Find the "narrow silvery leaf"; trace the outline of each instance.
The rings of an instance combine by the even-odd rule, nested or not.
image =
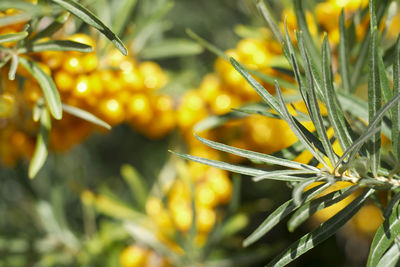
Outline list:
[[[274,35],[276,39],[280,44],[284,44],[285,42],[284,38],[278,27],[278,26],[272,15],[270,10],[264,2],[263,0],[259,0],[257,3],[257,6],[260,11],[261,14],[264,19]],[[283,45],[283,50],[286,56],[288,55],[287,47]]]
[[[301,45],[302,55],[306,65],[306,75],[309,88],[309,92],[308,94],[310,98],[309,105],[310,108],[309,113],[318,135],[321,141],[323,147],[332,165],[334,165],[337,159],[337,156],[333,150],[328,136],[326,132],[318,101],[314,84],[314,80],[307,51],[305,49],[303,45]],[[300,33],[300,40],[302,40],[301,35]]]
[[[292,117],[283,101],[282,94],[278,84],[275,84],[276,91],[281,107],[285,121],[289,124],[290,127],[293,132],[297,137],[305,146],[310,153],[322,164],[328,169],[330,169],[329,165],[326,163],[319,151],[318,151],[314,148],[312,144],[306,136],[304,132],[299,126],[299,122],[296,123],[296,120]]]
[[[97,117],[91,113],[76,107],[71,106],[66,104],[62,104],[62,107],[64,111],[74,116],[78,117],[87,121],[105,128],[109,130],[111,129],[111,126],[107,123]]]
[[[117,35],[112,32],[103,22],[90,11],[77,2],[70,0],[50,0],[59,5],[86,23],[100,31],[103,34],[114,44],[116,48],[120,50],[122,54],[127,55],[128,51],[122,42]]]
[[[29,41],[31,43],[36,42],[34,41],[39,40],[42,38],[49,37],[63,27],[65,23],[69,17],[70,13],[66,12],[65,12],[60,15],[51,23],[45,28],[33,36]]]
[[[32,180],[36,176],[39,171],[43,166],[46,160],[48,153],[48,135],[51,128],[51,119],[48,111],[46,107],[40,107],[40,129],[36,141],[36,145],[33,156],[30,163],[28,173],[29,176]]]
[[[376,232],[372,242],[369,255],[367,265],[368,267],[377,266],[378,262],[385,252],[391,245],[395,239],[400,233],[400,206],[398,205],[392,209],[390,214],[381,225]]]
[[[369,0],[369,5],[370,25],[370,29],[372,30],[376,27],[378,26],[377,21],[376,13],[375,8],[375,0]]]
[[[253,180],[254,181],[256,182],[261,180],[268,179],[272,177],[280,177],[278,176],[288,177],[292,175],[298,175],[311,174],[315,174],[320,173],[315,170],[279,170],[275,171],[270,171],[265,174],[258,176],[254,177]],[[307,178],[302,177],[301,178],[296,181],[303,181]]]
[[[9,72],[8,74],[9,80],[14,80],[17,71],[19,60],[19,58],[17,54],[13,54],[11,58],[11,62]]]
[[[54,118],[58,119],[62,119],[62,108],[60,96],[54,82],[51,77],[44,72],[38,64],[33,61],[27,59],[20,56],[19,61],[26,70],[31,73],[33,77],[37,80],[43,92],[50,111]]]
[[[246,80],[257,92],[262,98],[265,102],[281,115],[282,113],[280,106],[278,102],[266,89],[249,74],[235,59],[231,58],[230,61],[233,66]]]
[[[252,176],[256,176],[261,175],[265,173],[265,171],[259,169],[241,166],[236,165],[227,163],[225,162],[217,161],[204,158],[176,152],[172,151],[169,151],[172,153],[182,158],[214,167],[246,175]]]
[[[132,12],[134,10],[137,3],[137,0],[126,0],[124,1],[120,1],[124,3],[122,3],[117,13],[119,15],[114,18],[112,29],[113,27],[114,32],[119,35],[123,34],[123,31],[125,27],[131,18]]]
[[[330,206],[344,199],[354,192],[358,189],[358,185],[332,192],[324,196],[315,199],[308,202],[302,206],[295,212],[291,218],[288,223],[288,227],[289,231],[293,232],[297,227],[308,219],[314,214],[318,211]]]
[[[338,107],[338,102],[336,94],[334,89],[332,76],[331,61],[331,57],[329,45],[326,33],[323,40],[322,57],[322,67],[323,87],[322,85],[324,96],[325,104],[327,108],[329,120],[333,128],[334,132],[343,151],[349,147],[351,143],[351,137],[346,127],[345,118],[342,109]]]
[[[319,70],[317,68],[309,55],[310,55],[309,49],[306,46],[304,35],[304,34],[301,30],[300,32],[296,34],[298,40],[301,56],[302,56],[305,73],[305,75],[307,79],[307,89],[308,93],[311,90],[310,85],[311,81],[317,93],[318,97],[322,98],[323,96],[322,89],[322,85],[321,74]],[[307,72],[307,68],[311,74],[310,76]],[[321,66],[318,64],[318,68],[321,69]],[[321,61],[316,61],[319,63]]]
[[[351,85],[349,67],[350,66],[349,59],[348,46],[347,42],[345,25],[344,18],[344,11],[343,9],[341,10],[339,27],[340,37],[338,52],[339,56],[339,69],[340,75],[342,82],[342,86],[345,92],[350,93],[351,91]]]
[[[337,232],[345,223],[351,219],[354,215],[362,206],[369,197],[375,190],[370,189],[364,193],[327,221],[323,223],[313,231],[305,235],[297,241],[291,245],[282,253],[270,262],[267,266],[284,266],[288,264],[320,243],[324,241]]]
[[[299,205],[296,205],[292,199],[283,204],[270,214],[263,222],[253,233],[244,240],[243,245],[246,247],[252,244],[258,240],[266,234],[275,226],[287,216],[299,207]],[[309,190],[304,193],[302,203],[309,201],[318,195],[331,185],[326,183],[321,185],[320,185]]]
[[[370,45],[369,59],[368,94],[369,121],[371,121],[377,113],[380,108],[381,108],[382,104],[380,81],[378,65],[378,32],[376,28],[372,31],[372,37]],[[381,136],[380,130],[376,133],[376,134],[372,136],[371,141],[369,145],[369,149],[371,164],[371,169],[374,176],[377,176],[377,171],[379,167],[380,162],[380,158]],[[381,123],[377,123],[376,127],[380,129]]]
[[[392,141],[394,153],[398,160],[400,158],[400,125],[399,121],[400,117],[400,106],[397,102],[392,109]],[[395,96],[400,94],[400,36],[399,36],[396,43],[394,58],[393,69],[393,95]]]
[[[215,149],[250,159],[251,160],[258,161],[270,164],[288,167],[288,168],[301,169],[309,171],[319,172],[320,170],[317,168],[293,161],[282,158],[269,155],[257,152],[251,151],[230,146],[220,143],[205,139],[197,135],[195,135],[198,140],[208,146]]]
[[[392,212],[393,209],[397,206],[398,206],[400,199],[400,192],[398,192],[392,197],[390,201],[387,205],[385,209],[383,214],[384,218],[385,218],[389,217]]]
[[[0,44],[11,42],[16,42],[22,40],[28,36],[28,32],[24,31],[23,32],[7,34],[4,34],[0,35]]]
[[[321,73],[320,65],[316,63],[319,62],[320,58],[320,53],[313,39],[309,30],[309,25],[308,27],[305,15],[305,11],[303,5],[304,4],[302,0],[295,0],[294,3],[294,11],[295,11],[299,29],[304,33],[304,40],[306,45],[310,52],[310,55],[312,63],[317,69],[317,73]]]
[[[293,200],[295,204],[296,205],[300,205],[303,193],[304,193],[306,187],[317,181],[320,178],[316,177],[311,177],[313,178],[307,178],[297,184],[294,188],[292,192]]]
[[[140,208],[143,209],[145,205],[147,196],[149,192],[144,182],[145,181],[136,170],[132,166],[128,164],[124,164],[121,168],[121,174],[123,178],[128,185],[131,190],[132,194]]]
[[[91,52],[93,49],[91,46],[77,42],[69,40],[52,40],[50,41],[34,43],[26,47],[21,48],[19,51],[20,53],[33,52],[54,51],[75,51],[85,53]]]
[[[397,242],[395,242],[388,250],[380,260],[377,265],[377,267],[397,267],[400,260],[400,244]]]
[[[367,141],[372,135],[376,134],[376,132],[380,130],[378,129],[380,128],[376,127],[381,121],[385,113],[397,103],[400,99],[400,94],[399,94],[395,96],[388,102],[377,112],[375,116],[370,122],[364,133],[346,150],[338,161],[335,167],[336,170],[341,162],[342,163],[345,158],[352,152],[354,157],[355,156],[353,152],[358,151],[359,147]]]

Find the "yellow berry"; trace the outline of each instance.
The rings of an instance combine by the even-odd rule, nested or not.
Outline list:
[[[145,94],[135,94],[130,97],[130,98],[127,103],[127,113],[129,120],[131,120],[134,125],[141,125],[149,123],[153,116],[150,101],[147,95]]]
[[[148,253],[149,253],[147,249],[137,246],[133,245],[128,247],[127,247],[121,252],[120,257],[120,263],[122,267],[140,267],[145,266],[147,259]]]
[[[216,214],[214,210],[212,209],[204,208],[200,208],[196,210],[196,223],[199,231],[204,233],[208,233],[213,227],[216,221]]]
[[[230,199],[232,192],[232,184],[226,172],[222,170],[213,168],[210,168],[207,173],[207,182],[212,190],[215,192],[217,199],[219,203],[227,203]]]
[[[7,93],[5,93],[0,95],[0,118],[8,118],[10,117],[14,114],[15,110],[15,99],[14,95]]]
[[[215,206],[218,202],[218,197],[215,191],[206,183],[202,183],[196,186],[196,197],[195,195],[196,204],[205,207],[211,208]]]
[[[113,98],[109,98],[102,100],[99,105],[99,111],[103,118],[109,123],[113,125],[120,123],[124,120],[124,112],[123,108],[121,104],[117,99]]]
[[[75,84],[75,81],[73,76],[68,73],[64,71],[59,71],[54,74],[54,80],[58,89],[63,92],[67,92],[72,90]]]

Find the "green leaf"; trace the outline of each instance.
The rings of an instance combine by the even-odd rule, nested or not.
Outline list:
[[[388,218],[392,212],[396,205],[397,207],[400,200],[400,192],[398,192],[392,197],[390,201],[387,205],[383,213],[383,217],[386,218]]]
[[[44,8],[40,5],[36,5],[27,1],[15,0],[1,0],[0,5],[0,10],[4,10],[11,9],[11,8],[30,12],[34,14],[39,14],[43,9]]]
[[[303,193],[306,187],[319,180],[319,177],[312,177],[310,178],[303,178],[303,181],[299,182],[294,188],[292,192],[292,194],[293,200],[296,206],[300,206],[302,198]]]
[[[378,67],[379,75],[381,90],[383,93],[383,95],[386,103],[388,101],[393,97],[392,91],[389,80],[387,76],[387,72],[384,64],[382,56],[378,48],[378,58],[377,56],[378,63]]]
[[[372,36],[372,32],[373,28],[368,28],[360,47],[356,54],[358,56],[357,57],[354,69],[352,76],[352,86],[351,88],[354,93],[357,88],[357,86],[359,82],[365,62],[368,57],[367,55],[369,46],[370,40]],[[385,13],[386,8],[386,4],[380,4],[376,16],[375,15],[375,7],[374,3],[371,2],[373,5],[370,4],[369,8],[373,13],[371,14],[374,14],[372,20],[370,20],[370,25],[379,25],[380,22],[382,18]]]
[[[339,30],[340,34],[340,38],[338,50],[339,62],[339,71],[342,82],[342,86],[345,92],[350,93],[351,91],[351,84],[349,68],[350,65],[349,60],[348,45],[348,41],[345,35],[346,32],[344,18],[344,9],[342,8],[340,16]]]
[[[142,177],[140,175],[131,165],[125,164],[121,166],[121,174],[123,178],[131,189],[134,198],[135,198],[136,202],[143,211],[145,206],[146,202],[146,199],[148,194],[148,190],[144,182]]]
[[[60,96],[58,91],[52,78],[45,73],[38,64],[33,61],[20,57],[19,61],[24,68],[37,80],[43,92],[50,111],[53,117],[58,120],[62,118],[62,108]]]
[[[394,97],[388,102],[377,112],[375,116],[370,122],[364,133],[346,150],[338,161],[334,169],[337,169],[341,162],[352,152],[352,156],[349,161],[351,162],[354,157],[360,146],[366,142],[372,135],[376,134],[376,132],[380,130],[378,129],[380,128],[376,127],[381,121],[385,113],[400,100],[400,94],[399,94]]]
[[[337,91],[337,93],[338,99],[343,109],[356,117],[358,117],[365,121],[368,121],[368,106],[367,102],[361,99],[353,94],[348,94],[342,91]]]
[[[29,46],[20,48],[19,53],[33,52],[54,51],[75,51],[85,53],[92,52],[93,48],[91,46],[81,43],[69,40],[50,40],[52,41],[41,42],[30,44]]]
[[[114,18],[113,25],[112,27],[114,31],[115,32],[119,35],[122,35],[123,33],[124,28],[131,18],[132,13],[137,3],[137,0],[126,0],[121,4],[116,16]]]
[[[257,3],[257,7],[259,10],[262,16],[274,35],[276,39],[280,44],[284,44],[285,42],[284,38],[278,27],[278,26],[275,20],[272,15],[271,11],[270,10],[264,2],[263,0],[258,0]],[[283,49],[287,49],[288,48],[284,46]]]
[[[368,57],[367,58],[369,44],[371,38],[370,31],[369,28],[367,33],[366,33],[361,45],[360,51],[357,53],[357,57],[356,61],[354,65],[354,69],[352,74],[351,83],[351,92],[353,93],[356,91],[365,62]]]
[[[29,43],[32,43],[43,38],[50,36],[62,28],[68,19],[71,13],[65,12],[55,18],[55,20],[42,30],[40,31],[32,37],[29,41]]]
[[[232,111],[225,114],[219,115],[209,116],[194,125],[193,130],[195,132],[200,132],[216,128],[223,125],[229,121],[235,120],[241,118],[247,117],[247,115],[236,111]]]
[[[195,40],[201,45],[216,55],[228,61],[229,61],[229,57],[221,50],[204,39],[198,35],[190,29],[186,29],[186,32],[188,36]]]
[[[292,160],[296,158],[298,156],[304,151],[305,151],[305,147],[302,142],[298,141],[297,142],[290,146],[286,148],[276,152],[270,155],[279,158],[290,160]]]
[[[281,107],[283,111],[283,116],[291,129],[296,136],[304,145],[311,154],[322,164],[328,169],[330,169],[329,165],[325,161],[319,151],[314,148],[313,143],[321,152],[323,149],[318,141],[320,141],[314,137],[314,141],[310,141],[311,136],[309,134],[313,135],[300,123],[294,118],[290,114],[286,106],[283,101],[282,94],[278,84],[275,84],[276,91]]]
[[[382,101],[380,83],[378,59],[378,32],[375,27],[372,33],[372,37],[370,46],[369,59],[369,68],[368,91],[368,107],[369,121],[371,121],[381,107],[382,105]],[[371,166],[371,171],[376,178],[380,162],[381,135],[380,128],[382,123],[377,123],[376,127],[379,129],[376,134],[372,136],[371,141],[368,148],[370,154]],[[370,5],[373,1],[371,0]]]
[[[370,252],[368,258],[367,265],[368,267],[373,266],[377,266],[378,262],[385,252],[391,245],[395,239],[400,233],[400,205],[391,210],[389,217],[387,217],[381,225],[376,232],[371,245]]]
[[[232,196],[227,208],[229,214],[235,214],[238,210],[240,206],[241,192],[241,179],[240,175],[236,174],[233,174],[232,177]]]
[[[369,6],[370,22],[370,29],[373,30],[378,27],[376,15],[375,6],[375,0],[369,0]],[[372,34],[374,34],[373,31]]]
[[[309,89],[309,98],[310,96],[309,106],[310,108],[309,113],[318,135],[321,141],[323,147],[332,165],[337,161],[337,156],[333,150],[328,135],[327,135],[317,98],[314,83],[314,79],[310,64],[309,58],[307,52],[304,47],[302,40],[301,33],[300,35],[300,42],[301,44],[303,57],[306,63],[307,68],[306,75],[308,83]]]
[[[329,45],[326,33],[324,36],[322,52],[322,63],[323,91],[325,103],[328,112],[328,116],[330,123],[333,128],[336,137],[343,151],[349,147],[352,141],[351,137],[346,127],[345,118],[342,110],[339,106],[336,93],[335,92],[333,84],[331,64],[331,57]]]
[[[392,141],[394,153],[398,160],[400,159],[400,125],[399,121],[400,117],[400,106],[397,102],[392,109]],[[393,68],[393,95],[396,96],[400,94],[400,36],[399,36],[396,43]]]
[[[299,205],[296,205],[292,199],[283,204],[274,211],[263,221],[261,225],[259,225],[255,231],[244,240],[243,246],[246,247],[252,244],[258,240],[266,234],[275,226],[287,216],[299,207]],[[309,201],[322,192],[331,185],[327,183],[323,184],[315,187],[307,191],[303,195],[303,199],[302,203]]]
[[[300,51],[303,61],[303,63],[305,71],[305,75],[307,79],[307,86],[303,89],[309,93],[310,93],[311,89],[311,82],[315,88],[317,92],[318,97],[323,98],[322,87],[322,82],[320,72],[315,65],[316,65],[312,60],[310,57],[309,49],[307,49],[306,44],[304,40],[304,34],[301,30],[298,34],[296,31],[296,35],[299,45]],[[318,64],[318,67],[320,68],[322,67]],[[321,61],[316,61],[319,63]]]
[[[359,210],[364,203],[375,190],[369,189],[360,196],[327,221],[323,223],[313,231],[305,235],[297,241],[291,245],[283,252],[270,262],[267,266],[283,266],[288,264],[320,243],[324,241],[331,236],[337,232],[346,222],[352,218],[355,213]]]
[[[400,260],[400,244],[397,242],[395,242],[389,249],[385,254],[380,260],[377,265],[377,267],[397,267]]]
[[[40,118],[40,130],[37,136],[35,150],[32,158],[30,163],[28,172],[29,178],[33,179],[37,174],[44,164],[46,160],[48,153],[48,136],[51,126],[51,119],[48,111],[45,107],[41,107]]]
[[[308,202],[302,206],[293,214],[291,218],[288,222],[288,227],[289,231],[293,232],[298,226],[304,222],[309,218],[316,212],[332,205],[344,199],[354,192],[360,187],[358,185],[354,185],[354,186],[340,190],[332,192],[324,196],[315,199]]]
[[[8,34],[4,34],[0,35],[0,44],[11,42],[16,42],[22,40],[28,36],[28,32],[25,31],[21,32]]]
[[[318,171],[311,169],[309,170],[284,170],[270,171],[265,174],[259,176],[253,177],[253,181],[257,182],[266,179],[276,179],[282,176],[282,180],[287,179],[293,178],[292,182],[301,182],[305,180],[307,178],[301,177],[294,177],[290,175],[307,174],[315,174],[319,173]]]
[[[111,128],[111,126],[107,123],[97,117],[91,113],[76,107],[71,106],[66,104],[62,104],[62,107],[64,111],[72,115],[92,123],[105,128],[108,130],[112,129]]]
[[[31,13],[25,12],[21,13],[18,13],[14,15],[12,15],[0,17],[0,27],[5,27],[11,25],[20,23],[28,21],[32,17]]]
[[[282,116],[282,111],[278,101],[258,82],[242,67],[242,65],[232,58],[230,58],[230,61],[232,65],[245,79],[257,92],[268,105],[278,112],[278,114]]]
[[[11,62],[9,72],[8,74],[9,80],[14,80],[17,70],[18,66],[19,58],[17,54],[13,54],[11,57]]]
[[[304,4],[302,0],[295,0],[294,3],[294,10],[296,14],[299,29],[304,33],[304,39],[306,47],[308,48],[310,52],[310,56],[312,64],[317,67],[317,73],[321,73],[320,65],[316,63],[319,62],[321,57],[320,58],[320,53],[312,37],[311,36],[307,23],[305,15],[305,11],[303,5]]]
[[[225,162],[212,160],[204,158],[176,152],[172,151],[169,151],[172,153],[182,158],[196,162],[210,166],[215,167],[226,170],[242,174],[252,176],[256,176],[261,175],[265,173],[265,171],[258,169],[247,167],[231,164]]]
[[[72,0],[50,0],[59,5],[83,21],[98,30],[108,38],[114,45],[118,50],[120,50],[123,55],[127,55],[128,51],[120,39],[97,17],[90,11],[84,7],[80,4]]]
[[[264,162],[264,163],[276,165],[283,166],[290,168],[299,169],[310,171],[319,172],[319,169],[312,166],[310,166],[297,162],[261,153],[243,149],[238,148],[230,146],[220,143],[205,139],[195,134],[195,136],[198,140],[204,144],[212,148],[239,156],[247,158],[254,161]]]
[[[155,59],[175,57],[195,55],[199,54],[203,52],[203,47],[196,42],[184,39],[174,39],[166,39],[162,41],[147,46],[142,49],[140,53],[140,57],[144,59]]]

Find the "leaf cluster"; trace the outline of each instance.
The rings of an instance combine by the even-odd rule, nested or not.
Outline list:
[[[212,51],[230,61],[232,65],[257,92],[265,104],[252,109],[244,108],[243,112],[247,114],[259,114],[278,117],[286,122],[299,141],[294,146],[274,155],[268,155],[234,147],[208,140],[196,135],[198,140],[212,148],[246,158],[254,162],[277,166],[279,169],[273,170],[250,166],[242,166],[174,152],[180,157],[247,176],[252,176],[255,182],[267,179],[288,182],[293,189],[291,198],[268,216],[260,226],[243,242],[243,246],[249,246],[265,235],[276,225],[293,212],[287,228],[292,231],[316,212],[337,203],[358,190],[361,194],[339,212],[291,245],[267,265],[280,266],[287,264],[308,251],[334,234],[370,199],[374,199],[378,191],[395,192],[384,212],[384,222],[377,231],[371,246],[368,262],[368,266],[394,266],[399,262],[398,252],[399,196],[399,142],[400,58],[400,38],[386,50],[382,45],[386,29],[378,31],[382,19],[392,5],[392,1],[370,1],[367,10],[358,9],[356,16],[370,16],[370,23],[365,37],[361,42],[348,37],[358,22],[352,18],[347,24],[342,9],[339,26],[340,38],[338,53],[340,84],[335,83],[332,65],[332,54],[327,34],[323,34],[323,41],[321,46],[310,33],[305,17],[304,1],[295,0],[294,5],[299,31],[295,32],[297,46],[292,40],[285,23],[285,33],[281,33],[269,7],[262,1],[257,2],[258,9],[277,40],[282,44],[282,51],[291,67],[289,71],[295,78],[299,94],[307,109],[309,119],[313,124],[316,131],[311,131],[304,127],[298,114],[290,114],[278,79],[274,81],[276,97],[269,93],[253,76],[263,79],[256,72],[244,66],[232,58],[228,59],[223,53],[192,32],[187,33]],[[350,187],[336,191],[321,197],[320,193],[338,181],[347,181],[354,184]],[[292,159],[304,150],[310,152],[314,159],[308,164],[298,163]],[[219,120],[214,118],[200,124],[197,129],[204,129],[224,122],[230,117],[226,115]],[[368,97],[365,101],[355,90],[368,81],[367,92]],[[384,149],[381,139],[382,134],[389,139],[392,147]],[[333,146],[333,142],[338,142],[342,151],[334,151]],[[321,112],[322,105],[327,109],[326,115]],[[319,184],[312,189],[306,190],[313,183]],[[285,152],[289,151],[298,151],[295,155]],[[328,135],[329,129],[333,130],[333,135]]]

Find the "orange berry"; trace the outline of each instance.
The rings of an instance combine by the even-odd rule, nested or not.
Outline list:
[[[132,122],[135,125],[141,125],[149,123],[153,116],[150,102],[148,96],[144,94],[136,94],[131,96],[127,103],[127,113],[128,117]]]
[[[62,67],[63,69],[71,74],[79,74],[83,72],[83,68],[82,63],[79,57],[75,56],[69,56],[64,62]]]
[[[113,98],[108,98],[103,100],[102,100],[99,105],[99,111],[101,115],[106,121],[112,125],[115,125],[122,122],[124,119],[124,112],[123,108],[121,104],[117,99]]]
[[[73,76],[68,73],[64,71],[57,71],[54,75],[54,80],[58,89],[63,92],[67,92],[72,90],[75,84],[75,81]]]
[[[84,72],[91,72],[96,70],[98,66],[98,59],[96,54],[94,53],[90,53],[82,56],[81,63],[82,61],[82,68]]]
[[[143,79],[145,87],[152,90],[160,88],[165,85],[167,79],[166,76],[159,65],[153,62],[144,62],[139,65],[139,70],[143,77]]]

